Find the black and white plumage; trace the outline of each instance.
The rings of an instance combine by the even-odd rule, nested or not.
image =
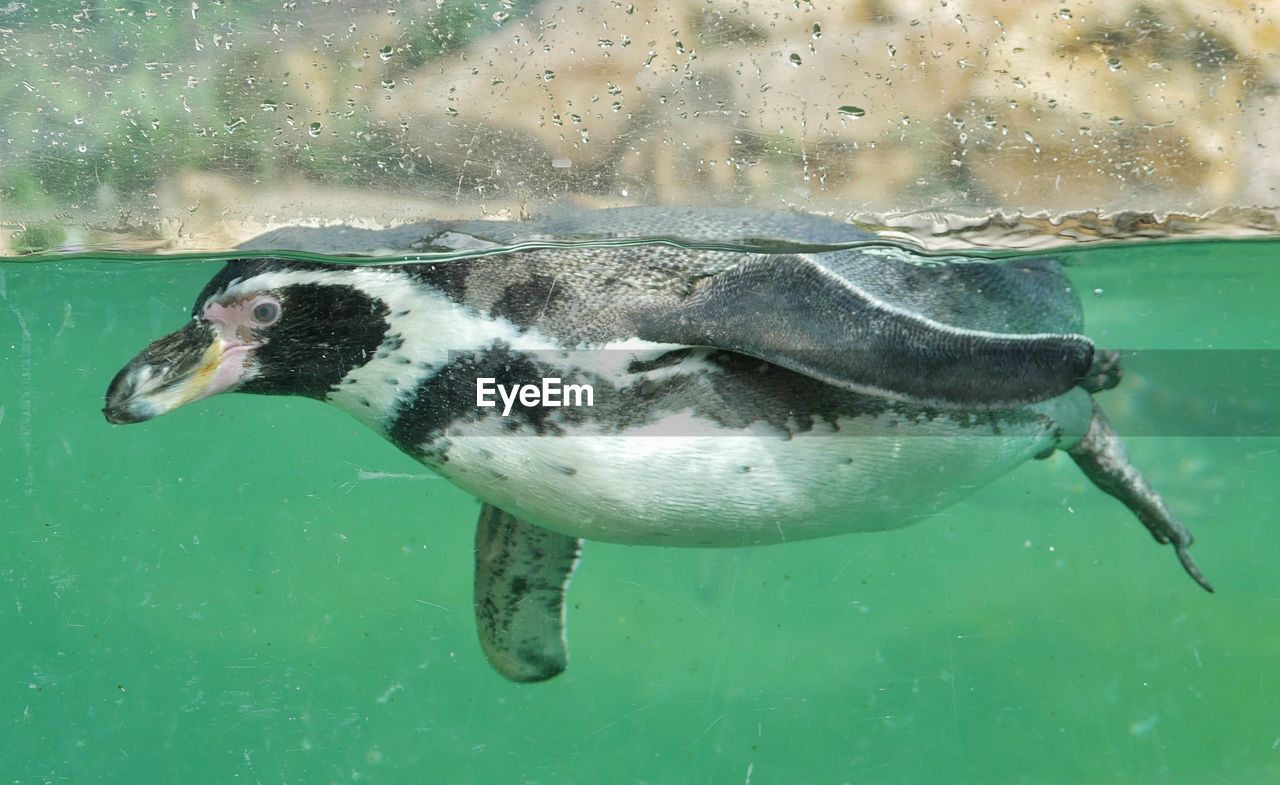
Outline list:
[[[350,266],[268,258],[231,261],[199,294],[191,322],[146,349],[111,382],[105,411],[112,422],[138,422],[221,391],[305,395],[344,409],[484,502],[477,534],[476,611],[484,651],[499,672],[520,682],[547,679],[565,667],[564,592],[583,538],[637,544],[704,546],[753,545],[904,526],[935,512],[1031,457],[1066,449],[1095,484],[1130,507],[1158,541],[1171,543],[1192,578],[1209,588],[1186,553],[1192,537],[1135,469],[1090,394],[1119,380],[1113,357],[1083,337],[1079,300],[1051,259],[997,263],[928,259],[885,245],[814,253],[759,254],[642,245],[522,250],[434,263]],[[475,380],[483,375],[508,385],[553,377],[594,386],[596,399],[591,408],[514,407],[509,416],[476,405]],[[583,220],[579,233],[557,224],[556,235],[667,234],[658,223],[645,233],[633,228],[662,214],[613,212]],[[435,237],[513,240],[513,225],[470,221],[464,228],[431,225]],[[805,217],[797,233],[843,242],[842,225]],[[748,233],[751,221],[724,222],[709,214],[723,241]],[[784,226],[786,214],[764,214]]]

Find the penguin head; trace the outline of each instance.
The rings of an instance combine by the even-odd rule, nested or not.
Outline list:
[[[137,423],[164,414],[185,404],[228,391],[323,398],[348,372],[369,362],[388,333],[387,304],[355,285],[360,273],[356,267],[270,258],[232,261],[203,288],[194,305],[191,320],[180,329],[151,343],[117,374],[107,390],[104,413],[111,423]]]

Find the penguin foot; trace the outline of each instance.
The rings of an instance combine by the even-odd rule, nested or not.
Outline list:
[[[1168,507],[1162,498],[1132,464],[1122,442],[1095,401],[1093,405],[1093,415],[1087,432],[1078,445],[1068,449],[1068,453],[1095,486],[1124,503],[1145,526],[1157,542],[1172,545],[1180,563],[1189,576],[1206,591],[1213,592],[1213,588],[1198,568],[1188,551],[1194,540],[1193,535]]]

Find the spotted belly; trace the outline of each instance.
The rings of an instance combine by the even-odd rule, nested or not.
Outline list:
[[[961,417],[939,417],[915,422],[887,412],[842,418],[792,434],[759,424],[733,430],[682,411],[619,434],[589,424],[551,436],[507,432],[499,418],[480,420],[451,431],[446,442],[432,447],[444,460],[435,467],[461,488],[510,513],[553,530],[584,538],[618,543],[678,546],[743,546],[807,539],[846,533],[890,529],[912,524],[954,503],[1037,454],[1073,443],[1088,425],[1088,394],[1077,389],[1054,400],[968,421]]]

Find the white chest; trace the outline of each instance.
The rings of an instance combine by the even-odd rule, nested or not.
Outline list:
[[[612,542],[682,546],[727,546],[760,544],[906,526],[938,511],[1057,443],[1059,428],[1073,429],[1087,408],[1087,394],[1077,391],[1034,408],[1046,417],[1001,430],[965,429],[948,421],[886,429],[885,421],[871,416],[839,421],[839,431],[817,430],[786,438],[764,430],[728,434],[705,423],[669,418],[639,432],[617,435],[588,434],[548,437],[504,434],[485,421],[451,434],[447,463],[439,469],[446,477],[483,500],[533,522],[575,536]]]

